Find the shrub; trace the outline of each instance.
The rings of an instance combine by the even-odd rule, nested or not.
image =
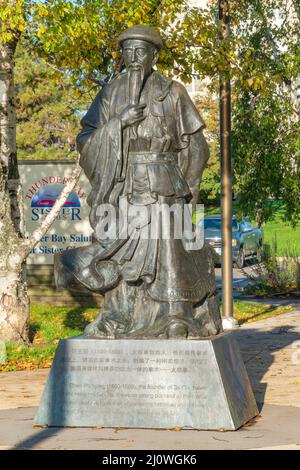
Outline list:
[[[297,293],[300,289],[300,258],[294,249],[287,247],[283,257],[278,257],[277,241],[276,236],[273,240],[271,245],[263,244],[262,259],[261,263],[256,264],[250,267],[250,272],[243,271],[244,273],[251,281],[250,285],[245,289],[247,293],[262,295],[267,294],[280,294]]]

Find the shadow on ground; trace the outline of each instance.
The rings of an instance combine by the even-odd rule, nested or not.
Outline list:
[[[280,327],[276,327],[271,330],[263,331],[257,329],[245,328],[235,331],[236,336],[242,353],[243,358],[260,412],[263,406],[266,392],[267,384],[263,382],[263,378],[274,362],[274,353],[300,340],[300,336],[299,332],[295,331],[295,327],[290,325]]]

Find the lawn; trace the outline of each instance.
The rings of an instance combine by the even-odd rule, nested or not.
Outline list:
[[[41,304],[31,304],[30,325],[32,344],[29,346],[20,345],[13,343],[6,343],[7,359],[6,363],[0,366],[0,371],[9,371],[16,370],[33,369],[45,367],[50,367],[59,339],[79,335],[81,334],[85,326],[97,316],[99,308],[83,308],[61,307],[55,307],[51,305]]]
[[[98,308],[87,308],[55,307],[50,305],[36,304],[31,305],[31,315],[30,326],[32,334],[32,344],[27,346],[11,343],[6,343],[7,355],[7,359],[6,363],[0,366],[0,371],[12,371],[50,367],[58,343],[60,338],[66,338],[81,334],[84,328],[89,322],[95,318],[98,313]],[[234,312],[235,318],[241,323],[250,322],[287,312],[292,309],[288,307],[271,307],[265,304],[239,301],[234,301]]]
[[[275,240],[277,246],[276,251],[278,256],[283,256],[289,254],[300,256],[300,226],[293,228],[288,224],[276,217],[273,221],[268,221],[263,227],[264,239],[264,243],[272,246]]]
[[[292,311],[292,307],[288,306],[273,306],[256,302],[250,302],[238,300],[234,300],[234,316],[238,321],[239,325],[242,325],[244,323],[248,323],[253,322],[282,314],[287,312]]]

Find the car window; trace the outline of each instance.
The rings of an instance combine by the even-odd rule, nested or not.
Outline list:
[[[204,219],[204,229],[210,229],[221,230],[221,220],[219,219]]]
[[[207,229],[221,230],[221,219],[204,219],[204,227],[205,231]],[[232,229],[234,230],[238,230],[238,223],[236,219],[233,219],[232,222]],[[203,226],[202,223],[201,226]]]

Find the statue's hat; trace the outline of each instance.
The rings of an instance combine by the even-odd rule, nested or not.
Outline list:
[[[163,47],[163,43],[161,38],[158,32],[153,28],[148,26],[142,25],[135,25],[123,31],[120,35],[118,39],[121,45],[125,40],[132,39],[137,39],[146,41],[155,45],[155,46],[159,51]]]

